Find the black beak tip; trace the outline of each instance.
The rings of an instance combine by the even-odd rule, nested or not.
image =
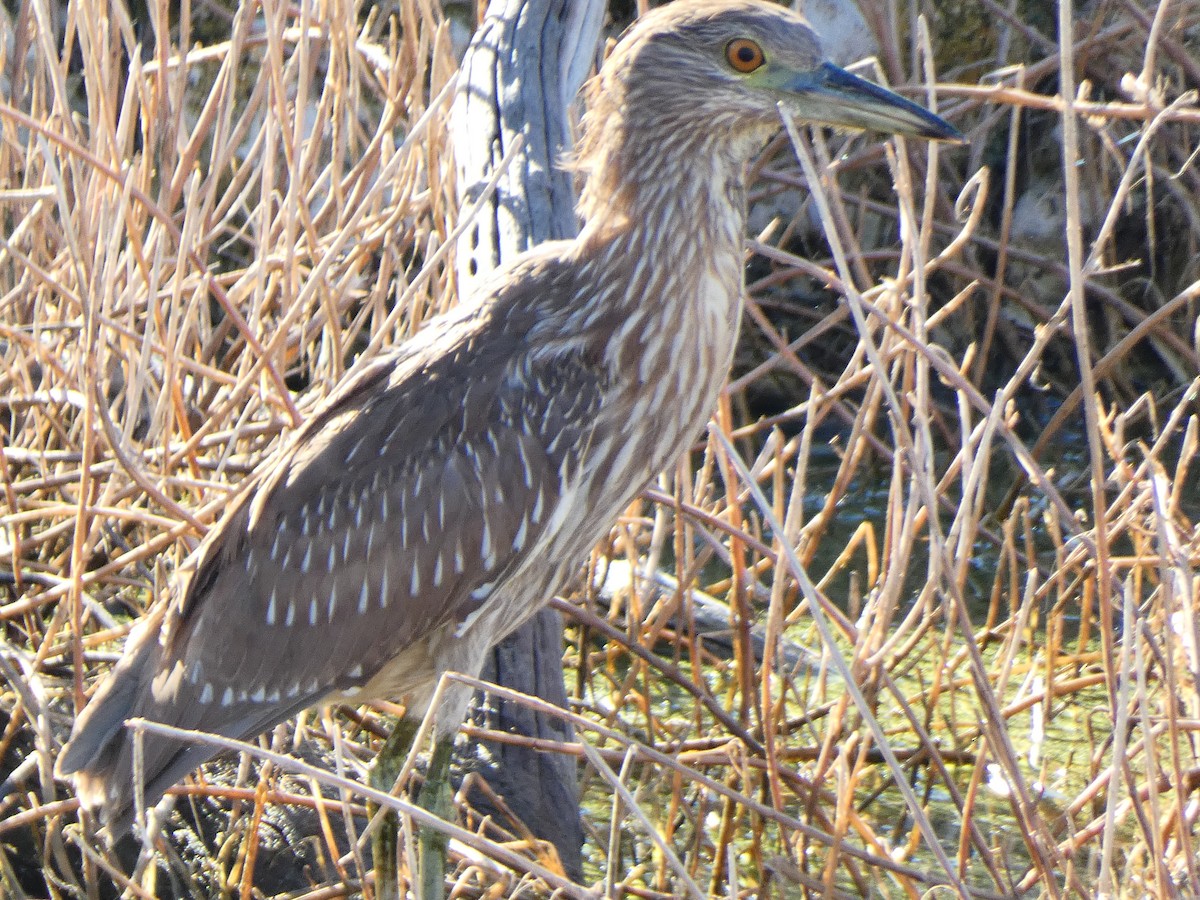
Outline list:
[[[921,109],[921,117],[923,121],[916,131],[917,135],[922,138],[952,145],[965,145],[969,143],[965,136],[955,127],[939,116],[927,110]]]
[[[956,146],[964,146],[969,144],[968,139],[956,128],[943,120],[939,119],[937,127],[933,127],[924,136],[932,140]]]

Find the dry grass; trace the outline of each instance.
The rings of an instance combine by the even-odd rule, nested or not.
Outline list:
[[[784,135],[761,166],[760,210],[813,187],[812,201],[759,235],[742,365],[707,437],[614,528],[607,556],[662,570],[729,603],[734,657],[714,656],[688,627],[689,592],[634,591],[604,612],[580,589],[568,654],[582,746],[556,748],[583,760],[590,879],[614,896],[890,896],[1057,896],[1192,896],[1199,881],[1200,752],[1197,445],[1196,323],[1200,113],[1181,90],[1200,85],[1191,41],[1200,23],[1191,4],[1143,8],[1130,0],[1090,5],[1062,46],[1044,9],[961,0],[954,14],[983,24],[963,36],[937,35],[940,108],[972,138],[969,150]],[[313,716],[273,736],[271,762],[181,789],[189,797],[219,796],[236,811],[228,839],[161,844],[154,865],[113,857],[79,831],[73,797],[48,774],[72,715],[138,615],[221,511],[232,487],[352,364],[403,338],[455,297],[442,252],[456,216],[443,93],[454,69],[448,30],[432,0],[402,1],[398,25],[343,4],[249,4],[182,60],[166,42],[167,5],[155,3],[141,26],[83,3],[57,7],[40,0],[4,30],[0,108],[0,569],[12,572],[0,601],[0,818],[0,894],[254,894],[272,890],[278,848],[261,822],[284,810],[320,808],[310,833],[284,842],[313,898],[347,896],[369,881],[361,850],[362,768],[386,727],[377,709]],[[462,834],[457,876],[463,895],[514,896],[553,865],[537,845]],[[881,58],[894,83],[928,43],[920,22],[880,20]],[[778,639],[815,647],[815,661],[793,669],[779,662]],[[1094,80],[1076,105],[1057,92],[1064,66]],[[766,623],[766,657],[751,652],[748,628]],[[586,582],[601,580],[606,558],[597,554]]]

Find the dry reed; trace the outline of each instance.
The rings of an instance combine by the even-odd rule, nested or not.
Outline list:
[[[969,150],[785,132],[761,163],[756,209],[786,210],[757,237],[743,354],[731,388],[695,452],[626,512],[569,601],[571,717],[587,746],[547,746],[582,760],[589,881],[609,896],[1194,896],[1199,879],[1200,752],[1197,445],[1198,147],[1194,6],[1110,1],[1051,21],[1033,5],[960,0],[953,14],[987,25],[956,39],[892,12],[872,20],[892,82],[935,83],[932,44],[940,50],[938,104],[972,138]],[[233,486],[344,372],[455,302],[455,285],[442,253],[457,216],[444,124],[454,64],[449,26],[433,0],[403,0],[391,21],[343,2],[245,4],[226,21],[193,22],[191,6],[151,2],[141,23],[116,6],[34,0],[3,31],[0,90],[0,569],[8,572],[0,603],[0,894],[254,896],[277,889],[312,899],[370,892],[362,770],[387,727],[381,708],[310,715],[249,753],[256,763],[179,788],[194,803],[217,797],[234,815],[223,839],[177,836],[136,861],[113,855],[80,828],[70,791],[50,778],[53,757],[94,679],[109,666],[134,617],[165,593],[167,577],[220,514]],[[467,815],[452,847],[461,896],[511,897],[535,889],[584,896],[554,873],[554,855],[514,824],[507,836]],[[602,609],[595,601],[609,558],[664,571],[729,603],[732,658],[715,655],[691,627],[691,590],[654,591],[642,580]],[[311,832],[272,842],[278,810],[306,810]],[[782,642],[814,648],[811,663],[785,665]],[[216,34],[182,55],[166,34]],[[749,627],[766,624],[766,652],[752,650]]]

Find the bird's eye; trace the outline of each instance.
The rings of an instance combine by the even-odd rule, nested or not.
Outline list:
[[[765,60],[763,51],[760,45],[752,40],[743,38],[731,41],[726,48],[726,58],[731,67],[741,73],[747,74],[756,70],[764,64]]]

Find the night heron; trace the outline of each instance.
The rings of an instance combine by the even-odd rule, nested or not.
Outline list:
[[[489,647],[525,621],[569,579],[624,506],[694,438],[708,417],[730,367],[742,311],[746,163],[780,126],[780,108],[804,121],[957,141],[958,132],[926,109],[825,62],[812,29],[794,13],[766,2],[674,2],[639,19],[593,80],[577,166],[587,176],[579,208],[586,225],[576,240],[543,244],[489,279],[475,296],[341,385],[243,487],[226,515],[177,574],[170,601],[154,610],[130,637],[124,655],[79,717],[56,766],[60,775],[72,774],[79,797],[117,831],[129,825],[136,786],[149,804],[214,753],[210,747],[145,734],[140,785],[134,785],[130,716],[241,738],[252,737],[316,703],[386,697],[403,700],[411,718],[424,715],[440,675],[449,670],[476,674]],[[445,748],[461,722],[469,691],[456,687],[444,695],[437,715],[438,741]]]

